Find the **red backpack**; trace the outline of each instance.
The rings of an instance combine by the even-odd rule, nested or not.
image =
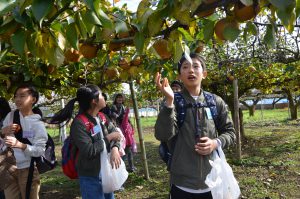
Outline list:
[[[78,157],[78,149],[77,147],[75,153],[72,152],[73,148],[73,145],[71,141],[70,136],[68,136],[65,140],[61,150],[62,156],[62,169],[64,174],[71,179],[77,179],[78,177],[77,169],[76,168],[76,164]],[[88,120],[88,118],[83,114],[79,114],[75,117],[81,120],[85,125],[88,132],[94,127],[94,124]],[[107,123],[107,121],[105,115],[99,111],[98,116],[101,118],[102,122]]]

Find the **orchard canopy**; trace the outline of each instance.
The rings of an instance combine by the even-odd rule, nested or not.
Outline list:
[[[269,90],[273,87],[291,88],[293,93],[299,91],[300,68],[299,63],[299,24],[300,0],[147,0],[137,1],[138,7],[136,12],[131,12],[125,3],[121,8],[114,5],[119,1],[90,0],[0,0],[0,41],[1,45],[0,62],[0,95],[9,98],[19,83],[29,82],[37,86],[44,95],[50,99],[53,92],[63,96],[71,94],[81,85],[91,83],[98,85],[103,89],[110,90],[122,82],[136,82],[140,88],[154,93],[144,92],[143,99],[156,95],[152,85],[154,72],[160,71],[172,79],[176,78],[176,63],[184,53],[196,52],[201,54],[207,59],[210,78],[203,84],[210,85],[212,89],[219,89],[216,85],[225,85],[237,77],[241,83],[241,89],[247,90],[254,88]],[[226,91],[226,87],[222,87],[221,92]]]

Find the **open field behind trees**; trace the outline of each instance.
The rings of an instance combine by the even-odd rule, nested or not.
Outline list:
[[[300,199],[300,121],[288,121],[288,110],[284,109],[279,110],[257,110],[254,117],[249,117],[247,111],[244,111],[245,130],[247,138],[243,143],[242,151],[243,157],[240,162],[234,160],[234,154],[232,150],[226,151],[227,158],[232,167],[236,177],[239,182],[242,194],[242,198],[255,199],[269,198],[274,199]],[[168,174],[164,164],[160,159],[157,152],[157,148],[159,143],[154,137],[153,132],[153,126],[156,118],[142,118],[143,132],[147,155],[150,175],[151,180],[147,181],[143,178],[143,168],[140,150],[135,157],[135,162],[139,172],[130,175],[125,185],[125,191],[115,193],[117,199],[135,199],[145,198],[162,199],[167,198],[168,192]],[[63,174],[59,165],[55,170],[42,175],[42,183],[40,198],[45,199],[53,198],[57,199],[62,198],[67,199],[80,198],[79,186],[77,181],[67,179]],[[54,136],[57,146],[57,152],[58,160],[61,161],[61,145],[58,141],[58,129],[52,129],[48,131]],[[136,140],[139,141],[136,132]]]

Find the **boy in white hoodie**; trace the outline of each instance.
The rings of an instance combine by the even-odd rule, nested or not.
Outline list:
[[[26,186],[32,157],[38,157],[44,154],[46,143],[48,138],[46,129],[40,115],[34,113],[32,109],[39,99],[39,94],[33,86],[27,85],[22,85],[17,88],[14,94],[14,99],[20,119],[21,126],[15,123],[13,123],[14,111],[10,112],[3,122],[2,134],[6,137],[4,138],[6,146],[13,148],[16,159],[17,167],[17,177],[14,183],[13,183],[4,190],[6,198],[19,198],[26,199]],[[30,199],[35,199],[39,198],[40,180],[39,174],[37,168],[34,166],[31,188],[30,189]]]

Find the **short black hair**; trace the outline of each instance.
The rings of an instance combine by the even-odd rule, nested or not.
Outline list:
[[[26,84],[19,85],[15,91],[14,93],[14,97],[15,97],[18,90],[21,89],[26,89],[30,90],[28,92],[31,96],[36,98],[36,101],[32,104],[34,105],[38,102],[39,98],[39,93],[36,88],[33,85],[29,84],[24,83]]]
[[[0,97],[0,120],[4,119],[6,116],[11,110],[10,106],[8,102],[4,97]]]
[[[103,96],[105,101],[107,101],[107,97],[108,98],[106,93],[102,93],[102,97]]]
[[[191,53],[190,56],[190,58],[195,58],[199,60],[203,69],[203,71],[206,71],[206,66],[205,61],[203,57],[196,53]],[[185,56],[186,55],[183,55],[178,63],[178,72],[180,75],[180,70],[183,62],[186,60],[187,60]]]

